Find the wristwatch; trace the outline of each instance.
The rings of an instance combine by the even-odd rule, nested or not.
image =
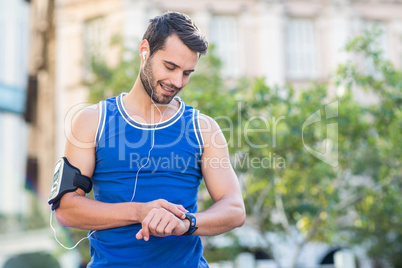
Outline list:
[[[196,228],[196,218],[194,214],[189,212],[187,212],[186,214],[185,212],[185,217],[190,221],[190,225],[188,231],[183,234],[184,235],[190,235],[194,233],[198,228],[197,226]]]

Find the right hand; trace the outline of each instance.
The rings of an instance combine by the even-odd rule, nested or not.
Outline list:
[[[163,208],[153,208],[148,215],[142,222],[142,227],[136,235],[136,239],[143,239],[148,242],[150,235],[161,237],[165,237],[171,235],[181,235],[186,232],[189,228],[190,223],[189,220],[184,220],[177,217],[170,212]]]
[[[138,212],[138,216],[139,222],[141,222],[142,223],[152,209],[157,208],[155,209],[163,208],[170,212],[178,218],[181,219],[185,219],[185,212],[189,212],[181,205],[179,205],[172,203],[171,203],[163,199],[157,199],[159,200],[150,201],[152,202],[143,203]]]
[[[149,218],[149,214],[153,211],[153,212],[167,210],[165,211],[169,212],[175,216],[179,219],[184,220],[185,218],[185,212],[189,212],[181,205],[171,203],[163,199],[159,199],[154,201],[143,203],[139,211],[138,210],[138,215],[139,221],[140,221],[142,225],[144,223],[144,219]],[[145,228],[145,230],[140,230],[141,236],[140,240],[143,237],[147,242],[150,234],[148,228]],[[159,210],[162,208],[164,210]],[[142,235],[144,232],[144,236]]]

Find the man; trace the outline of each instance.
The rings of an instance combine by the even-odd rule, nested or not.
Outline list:
[[[204,38],[189,17],[176,12],[169,12],[151,20],[140,46],[141,70],[131,91],[101,102],[93,107],[82,110],[75,119],[66,144],[65,155],[71,165],[80,170],[82,174],[90,178],[93,184],[95,200],[87,198],[81,188],[63,195],[55,212],[59,223],[65,226],[96,231],[90,236],[91,250],[91,261],[87,267],[209,267],[202,255],[202,244],[199,236],[209,236],[221,234],[242,225],[245,220],[245,210],[238,181],[229,161],[227,144],[219,127],[214,120],[189,106],[176,96],[187,84],[201,54],[205,54],[208,46]],[[214,202],[213,206],[202,212],[197,212],[197,193],[202,176]],[[89,143],[96,146],[85,146]]]

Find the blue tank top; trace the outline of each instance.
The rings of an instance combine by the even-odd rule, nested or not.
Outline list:
[[[197,211],[198,190],[202,177],[200,161],[203,150],[203,140],[199,129],[198,110],[186,105],[179,97],[175,98],[180,102],[180,106],[176,113],[169,119],[155,124],[146,124],[138,122],[129,116],[123,104],[123,94],[103,101],[99,104],[100,110],[99,123],[95,138],[96,150],[96,164],[92,179],[95,199],[106,203],[129,202],[146,202],[158,199],[164,199],[170,202],[183,205],[187,210],[193,213]],[[192,235],[186,236],[150,237],[149,241],[137,240],[134,235],[141,229],[140,223],[118,228],[97,231],[89,238],[91,246],[91,261],[87,267],[209,267],[202,255],[203,251],[200,237]],[[149,152],[153,141],[154,146],[148,159]],[[136,173],[141,169],[136,182]]]

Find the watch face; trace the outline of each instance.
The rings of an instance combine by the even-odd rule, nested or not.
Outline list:
[[[58,194],[60,189],[61,182],[61,178],[63,173],[64,161],[62,157],[56,164],[54,169],[54,173],[53,177],[52,186],[50,194],[48,201],[50,201],[55,198]]]
[[[194,215],[194,214],[188,212],[184,214],[186,215],[186,217],[190,222],[190,227],[194,227],[196,224],[196,219]]]

